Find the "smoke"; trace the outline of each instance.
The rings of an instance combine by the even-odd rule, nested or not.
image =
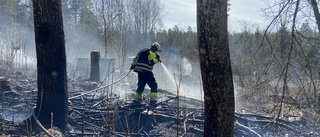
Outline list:
[[[69,61],[78,58],[90,58],[90,55],[91,51],[95,50],[99,50],[100,52],[100,56],[103,57],[105,56],[105,49],[102,42],[100,41],[96,35],[79,31],[75,32],[65,32],[66,34],[66,52],[67,58]]]
[[[175,91],[179,88],[182,91],[181,95],[194,98],[201,99],[202,91],[200,71],[198,64],[193,62],[190,62],[187,57],[182,56],[182,50],[176,46],[172,46],[163,50],[160,54],[161,58],[172,76],[174,77],[175,81],[173,82],[168,81],[169,74],[165,73],[158,63],[154,68],[154,73],[156,77],[159,88]],[[64,18],[65,45],[66,49],[67,63],[67,70],[69,78],[75,71],[78,58],[90,58],[90,52],[93,50],[99,50],[101,59],[105,57],[105,48],[103,39],[97,34],[75,30],[76,28],[65,21],[67,16],[63,16]],[[36,56],[34,32],[33,28],[20,27],[22,28],[10,26],[5,26],[5,28],[1,26],[0,37],[1,59],[8,59],[5,57],[12,53],[6,51],[13,49],[8,45],[13,45],[20,39],[21,45],[25,44],[24,48],[17,50],[15,58],[16,67],[33,66],[34,70],[36,69]],[[148,44],[137,44],[137,46],[129,44],[128,55],[136,55],[135,50],[139,51],[141,47],[149,48],[149,44],[153,43],[148,40],[141,38],[134,41],[143,41]],[[114,58],[118,62],[120,59],[117,53],[112,50],[111,51],[108,46],[108,58]],[[15,37],[6,37],[13,33]],[[111,47],[117,47],[116,43],[115,45],[107,45]],[[6,28],[16,28],[8,31]],[[113,68],[119,64],[115,62]],[[127,67],[126,70],[128,70],[129,66],[120,66],[123,67]],[[132,36],[128,39],[136,38]],[[120,74],[114,74],[116,75],[123,76]],[[126,61],[131,63],[131,60]],[[9,41],[9,43],[5,42]]]
[[[179,48],[175,46],[171,46],[168,48],[163,50],[159,53],[161,57],[164,68],[165,67],[168,69],[168,72],[165,71],[163,67],[161,67],[161,65],[156,64],[154,67],[154,73],[158,84],[158,88],[168,90],[177,93],[178,90],[180,94],[178,95],[201,100],[200,99],[204,100],[203,99],[203,92],[201,82],[201,77],[200,68],[197,62],[190,62],[186,57],[182,55],[183,51]]]
[[[192,71],[192,65],[186,57],[183,57],[182,64],[181,62],[182,75],[190,75]]]
[[[28,28],[15,23],[9,24],[3,23],[3,21],[0,25],[0,58],[1,62],[8,66],[11,69],[19,69],[24,68],[22,69],[27,70],[34,69],[36,65],[36,61],[35,46],[34,32]]]

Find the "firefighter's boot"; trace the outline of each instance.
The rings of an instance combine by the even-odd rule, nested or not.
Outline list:
[[[141,102],[142,100],[142,94],[137,92],[135,94],[134,100],[138,102]]]
[[[157,94],[156,92],[151,92],[150,97],[150,101],[156,102],[157,100],[158,95]]]

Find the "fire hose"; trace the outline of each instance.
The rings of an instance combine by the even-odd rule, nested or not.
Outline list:
[[[112,85],[122,80],[127,76],[130,74],[131,70],[127,73],[127,74],[122,77],[114,82],[104,86],[98,88],[87,92],[83,93],[79,95],[74,96],[69,98],[69,100],[72,99],[88,94],[93,92],[104,88]],[[35,115],[34,109],[32,109],[32,113],[33,112],[32,116],[35,120],[36,122],[42,130],[46,134],[50,137],[53,137],[52,133],[51,135],[50,133],[40,122]]]
[[[132,70],[130,70],[127,74],[115,81],[114,82],[104,86],[94,89],[90,91],[88,91],[84,93],[68,98],[69,102],[72,99],[86,95],[99,90],[107,87],[117,83],[122,80],[129,75]],[[49,131],[45,129],[35,116],[34,110],[33,108],[33,113],[32,115],[36,122],[40,127],[47,135],[51,137],[52,136],[49,132]],[[162,62],[159,58],[160,63]]]
[[[68,98],[70,100],[78,97],[83,96],[88,94],[99,90],[107,87],[117,83],[122,80],[130,74],[131,70],[127,73],[127,74],[115,81],[114,82],[104,86],[94,89],[90,91],[88,91],[84,93],[78,95]]]
[[[132,70],[130,70],[127,74],[122,77],[114,82],[104,86],[97,88],[87,92],[83,93],[79,95],[78,95],[68,98],[70,100],[78,97],[83,96],[96,91],[107,87],[117,83],[122,80],[129,75]],[[163,62],[159,59],[158,59],[161,64]]]

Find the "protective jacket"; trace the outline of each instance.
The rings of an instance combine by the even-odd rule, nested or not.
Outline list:
[[[157,59],[157,54],[155,53],[151,50],[146,48],[147,49],[142,49],[137,55],[134,59],[132,64],[135,72],[152,72],[152,71],[154,64],[155,64],[159,62],[159,59]]]

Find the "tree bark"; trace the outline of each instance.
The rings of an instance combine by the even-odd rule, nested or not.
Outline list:
[[[320,32],[320,15],[316,0],[311,0],[311,4],[313,9],[316,21],[316,23],[318,27],[318,31]],[[316,93],[315,91],[315,96],[318,96],[318,113],[320,113],[320,95],[317,95],[317,91]],[[316,91],[316,89],[314,85],[314,90]]]
[[[53,112],[53,124],[61,129],[65,133],[67,125],[67,102],[68,98],[67,87],[66,62],[65,46],[65,42],[63,26],[62,11],[61,4],[61,0],[33,0],[34,27],[35,35],[36,48],[37,60],[37,80],[38,88],[37,101],[37,105],[35,111],[35,115],[41,123],[45,126],[50,125],[51,121],[51,112]]]
[[[318,26],[318,30],[320,33],[320,15],[316,0],[310,0],[311,2],[312,7],[314,12],[315,17],[317,26]]]
[[[227,24],[227,0],[197,0],[197,27],[199,52],[204,94],[205,119],[204,126],[204,136],[209,137],[232,137],[234,133],[234,94],[231,64],[228,41]]]

